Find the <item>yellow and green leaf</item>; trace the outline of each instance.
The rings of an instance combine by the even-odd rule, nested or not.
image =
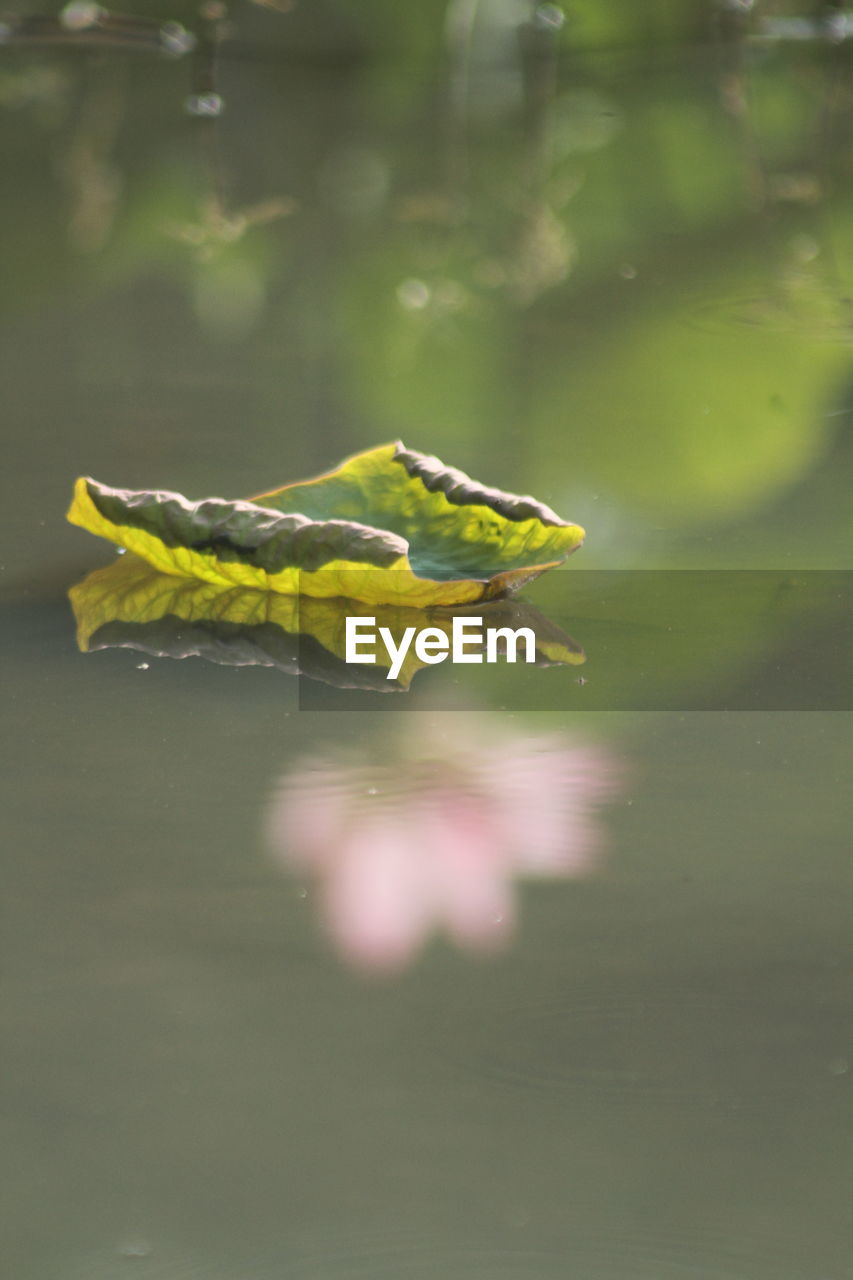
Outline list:
[[[534,500],[488,488],[431,458],[391,443],[355,456],[326,476],[273,490],[247,502],[214,498],[192,503],[176,492],[114,490],[84,476],[77,480],[68,519],[142,558],[160,572],[224,587],[235,587],[322,598],[343,597],[371,604],[399,604],[415,608],[473,603],[503,597],[562,561],[583,542],[584,531]]]

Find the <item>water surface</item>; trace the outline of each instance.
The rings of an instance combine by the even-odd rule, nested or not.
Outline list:
[[[643,25],[615,2],[561,24],[556,6],[425,4],[410,13],[378,5],[245,6],[223,30],[188,7],[168,14],[201,40],[196,52],[161,58],[144,23],[133,50],[5,35],[0,54],[0,130],[8,175],[2,206],[3,518],[3,1088],[7,1273],[19,1280],[465,1278],[628,1280],[848,1280],[851,1061],[849,606],[775,612],[723,595],[725,653],[702,633],[709,570],[775,573],[793,581],[851,567],[850,294],[853,241],[847,40],[791,40],[761,7],[716,26],[684,4]],[[492,484],[535,495],[589,531],[571,566],[527,594],[585,650],[584,666],[419,673],[408,694],[347,693],[276,668],[163,657],[127,647],[79,653],[67,590],[112,554],[62,519],[77,474],[120,486],[241,497],[330,467],[349,453],[396,437]],[[626,585],[625,609],[603,612],[571,582],[574,571],[657,570],[690,624],[672,648],[659,602]]]

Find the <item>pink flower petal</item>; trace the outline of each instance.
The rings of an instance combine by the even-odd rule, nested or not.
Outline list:
[[[619,772],[616,760],[608,751],[595,747],[567,745],[567,740],[559,738],[526,741],[519,747],[497,748],[483,764],[501,821],[502,830],[517,870],[529,874],[580,874],[589,869],[601,847],[601,829],[595,812],[600,803],[618,790]]]
[[[431,924],[431,903],[425,884],[422,864],[411,847],[411,831],[400,818],[384,813],[373,816],[360,815],[353,823],[336,855],[325,885],[324,902],[326,926],[344,954],[353,962],[368,969],[393,970],[404,966],[424,940]]]
[[[514,897],[500,831],[495,825],[489,804],[480,798],[445,788],[430,796],[421,798],[414,811],[419,843],[428,859],[429,873],[436,914],[444,922],[450,936],[462,945],[491,949],[501,946],[511,936],[514,919]]]
[[[269,841],[278,858],[295,870],[317,871],[324,867],[334,856],[341,839],[352,801],[353,780],[352,771],[324,763],[302,767],[289,775],[271,804],[268,816]]]

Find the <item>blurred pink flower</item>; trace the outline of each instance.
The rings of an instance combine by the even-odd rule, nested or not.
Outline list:
[[[516,876],[574,877],[590,869],[602,849],[602,830],[596,808],[618,790],[622,766],[610,750],[557,733],[539,737],[507,736],[489,716],[445,713],[439,716],[417,715],[407,720],[408,732],[397,743],[396,763],[356,764],[326,760],[306,761],[284,777],[269,809],[269,837],[275,856],[291,870],[308,875],[318,884],[325,927],[346,958],[365,969],[399,970],[409,962],[434,929],[441,928],[463,948],[479,950],[497,949],[513,934]]]

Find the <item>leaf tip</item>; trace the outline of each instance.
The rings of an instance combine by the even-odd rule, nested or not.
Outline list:
[[[65,517],[70,523],[87,528],[83,515],[84,510],[91,504],[89,489],[90,477],[80,476],[74,481],[72,500]]]

